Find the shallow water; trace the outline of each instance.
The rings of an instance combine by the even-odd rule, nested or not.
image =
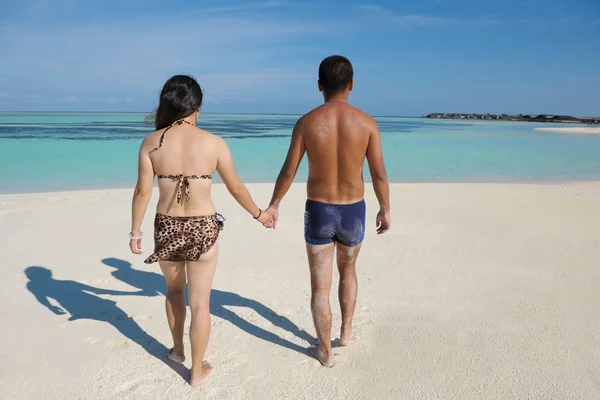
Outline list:
[[[548,124],[484,121],[434,120],[418,118],[376,117],[382,136],[385,160],[391,182],[526,182],[600,180],[600,135],[573,135],[536,131],[536,127],[548,127]],[[144,123],[144,113],[0,113],[0,193],[101,188],[131,187],[135,184],[137,168],[137,153],[142,138],[153,129]],[[274,182],[285,157],[292,129],[299,116],[275,115],[202,114],[198,123],[200,127],[223,137],[232,149],[238,172],[244,182]],[[300,167],[296,181],[304,181],[308,172],[305,159]],[[365,181],[371,180],[365,168]]]

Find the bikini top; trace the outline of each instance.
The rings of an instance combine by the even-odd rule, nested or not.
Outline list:
[[[182,197],[182,190],[185,194],[185,200],[188,201],[190,197],[189,192],[189,179],[212,179],[213,175],[211,174],[195,175],[191,175],[187,176],[182,174],[170,175],[162,175],[158,174],[157,177],[159,179],[170,179],[174,181],[178,181],[177,188],[177,201],[179,204],[183,204]],[[168,126],[162,134],[159,142],[159,146],[155,147],[154,151],[159,150],[162,146],[164,139],[165,133],[175,125],[181,125],[184,123],[194,126],[190,122],[180,119]]]

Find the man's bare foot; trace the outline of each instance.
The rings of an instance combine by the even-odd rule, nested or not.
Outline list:
[[[341,337],[339,341],[339,342],[341,346],[345,346],[354,344],[358,343],[359,339],[358,338],[353,336],[348,336],[350,337]]]
[[[168,358],[173,361],[178,363],[182,363],[185,361],[185,357],[182,353],[181,355],[176,353],[174,350],[175,349],[170,349],[167,355]]]
[[[334,366],[335,362],[335,361],[332,355],[328,357],[326,357],[323,353],[320,348],[320,346],[315,346],[308,349],[310,354],[314,357],[324,366],[330,368]]]
[[[196,387],[200,385],[210,374],[212,371],[213,367],[208,362],[204,361],[203,362],[200,373],[198,376],[194,376],[192,372],[189,383],[192,387]]]

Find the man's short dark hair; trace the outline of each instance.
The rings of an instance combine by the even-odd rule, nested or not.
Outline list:
[[[322,61],[319,67],[319,79],[321,86],[326,94],[333,94],[345,90],[353,79],[353,68],[351,62],[345,57],[338,55],[334,55],[326,58]]]

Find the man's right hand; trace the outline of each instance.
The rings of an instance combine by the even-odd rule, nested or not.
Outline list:
[[[385,211],[382,208],[377,215],[376,220],[377,234],[382,234],[388,231],[391,227],[391,219],[389,211]]]
[[[271,206],[265,210],[265,212],[270,214],[273,218],[273,229],[275,229],[277,224],[278,218],[278,208],[274,207],[275,206]]]

